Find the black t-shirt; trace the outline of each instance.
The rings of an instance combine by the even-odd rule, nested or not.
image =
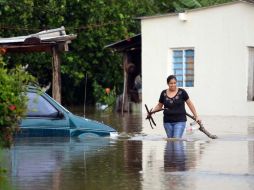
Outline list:
[[[178,90],[177,94],[173,97],[171,98],[167,96],[166,90],[163,90],[161,93],[159,101],[161,103],[164,105],[164,108],[168,108],[163,112],[164,114],[164,119],[163,117],[164,122],[180,122],[187,121],[186,114],[185,106],[185,102],[189,99],[189,97],[187,93],[184,89],[178,88]]]

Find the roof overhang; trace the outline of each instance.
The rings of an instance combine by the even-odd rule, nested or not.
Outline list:
[[[115,51],[121,52],[128,51],[140,50],[141,48],[141,34],[138,34],[134,36],[117,42],[110,44],[104,47],[105,48],[109,48],[114,50]]]

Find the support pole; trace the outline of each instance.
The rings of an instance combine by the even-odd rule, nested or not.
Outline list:
[[[52,49],[52,55],[53,53],[52,62],[52,94],[53,98],[58,102],[61,103],[61,72],[60,68],[61,66],[60,57],[60,53],[57,46],[54,46]]]
[[[124,52],[123,57],[123,63],[124,79],[123,95],[122,98],[122,105],[121,107],[122,109],[121,112],[123,116],[123,112],[126,111],[126,104],[128,104],[128,100],[127,87],[128,75],[126,69],[128,62],[128,57],[126,52]]]
[[[86,96],[87,92],[86,94],[87,84],[87,73],[86,71],[85,78],[85,84],[84,97],[84,116],[85,118],[86,110]]]

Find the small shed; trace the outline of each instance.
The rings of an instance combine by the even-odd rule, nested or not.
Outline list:
[[[113,51],[115,52],[122,53],[123,57],[123,66],[124,84],[122,97],[121,97],[119,102],[118,103],[117,110],[122,112],[127,112],[131,111],[131,108],[130,103],[134,102],[135,103],[140,103],[141,101],[142,85],[141,78],[142,80],[141,71],[141,34],[138,34],[134,36],[105,46],[105,48],[109,48]]]
[[[142,37],[142,76],[143,102],[154,105],[158,102],[159,96],[162,90],[168,88],[166,81],[167,76],[171,74],[176,74],[178,81],[178,86],[186,89],[195,105],[199,114],[204,115],[243,116],[254,116],[254,21],[254,2],[239,0],[223,4],[195,9],[186,11],[185,13],[178,13],[150,16],[141,18]]]
[[[52,53],[52,71],[53,75],[52,82],[52,93],[53,97],[56,101],[61,102],[61,74],[60,69],[61,65],[60,54],[61,52],[68,51],[68,44],[77,37],[73,34],[67,35],[63,26],[59,28],[53,29],[43,31],[25,36],[12,37],[8,38],[0,38],[0,48],[5,49],[6,53],[24,53],[43,52],[47,52]]]

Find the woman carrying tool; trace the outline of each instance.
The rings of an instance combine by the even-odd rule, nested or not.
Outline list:
[[[186,117],[185,102],[186,102],[195,119],[198,123],[201,123],[201,121],[197,114],[196,110],[187,93],[184,89],[180,88],[177,87],[177,80],[175,76],[174,75],[170,75],[167,79],[168,89],[162,91],[159,100],[158,104],[155,107],[151,112],[152,113],[153,113],[160,110],[164,107],[164,112],[163,110],[164,116],[163,118],[164,126],[168,138],[181,138],[183,134],[186,124],[187,119]]]

